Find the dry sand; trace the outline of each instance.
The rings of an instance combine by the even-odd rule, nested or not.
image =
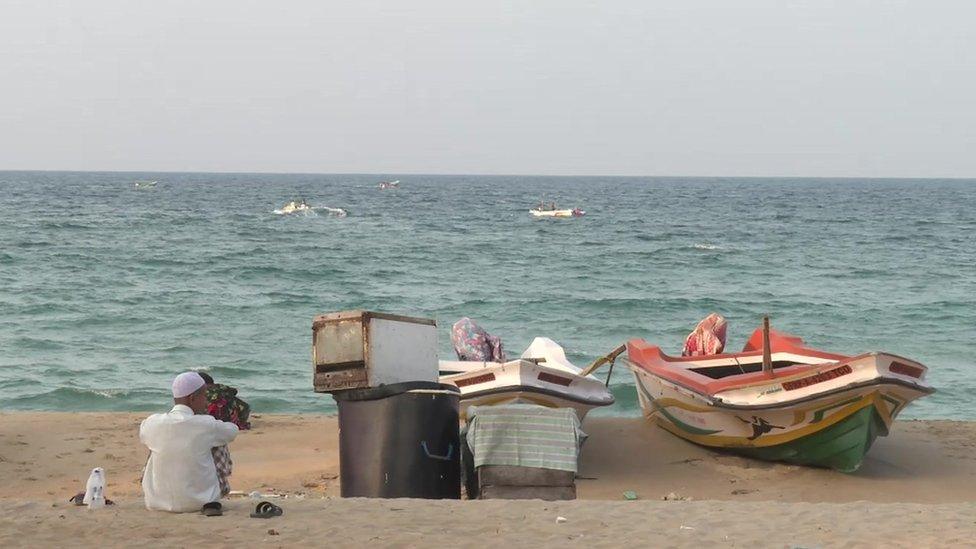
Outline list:
[[[153,543],[164,546],[266,544],[281,546],[310,543],[344,546],[373,542],[381,546],[415,546],[432,543],[468,546],[532,546],[570,543],[612,547],[625,543],[653,546],[802,547],[884,546],[973,546],[976,540],[976,424],[950,421],[898,422],[889,437],[879,440],[859,473],[847,475],[825,470],[760,462],[709,451],[682,441],[640,419],[591,418],[583,425],[590,437],[584,449],[578,485],[581,500],[573,502],[447,501],[338,499],[337,419],[329,416],[255,416],[253,430],[242,434],[231,446],[236,469],[231,480],[233,489],[278,494],[286,516],[268,520],[249,519],[250,499],[228,499],[226,516],[220,518],[147,512],[142,507],[139,480],[147,451],[138,443],[137,428],[144,414],[52,413],[0,413],[0,495],[5,511],[0,518],[0,547],[78,544],[120,546]],[[83,488],[91,467],[104,466],[108,479],[107,495],[119,505],[96,513],[68,505],[66,499]],[[625,490],[637,491],[639,501],[620,501]],[[661,501],[670,492],[682,500]]]

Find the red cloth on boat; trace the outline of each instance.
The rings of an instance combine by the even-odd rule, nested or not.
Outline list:
[[[700,356],[720,354],[724,349],[726,341],[726,321],[722,316],[715,313],[711,313],[701,321],[685,340],[682,356]]]
[[[452,326],[452,342],[459,360],[466,361],[485,361],[504,362],[506,358],[500,338],[490,334],[467,317],[463,317]]]

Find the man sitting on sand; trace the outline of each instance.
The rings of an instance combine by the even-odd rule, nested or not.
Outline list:
[[[140,425],[140,439],[151,451],[142,482],[147,509],[175,512],[203,511],[207,515],[219,514],[221,492],[211,448],[227,445],[237,436],[239,429],[232,423],[219,421],[207,414],[207,384],[197,372],[184,372],[174,379],[172,389],[175,405],[168,413],[151,415]]]

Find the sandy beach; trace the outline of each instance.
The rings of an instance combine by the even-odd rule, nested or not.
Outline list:
[[[976,533],[976,424],[951,421],[902,421],[871,450],[861,470],[851,476],[826,470],[760,462],[709,451],[685,442],[638,418],[590,418],[583,428],[590,435],[583,452],[578,484],[580,500],[570,502],[516,501],[452,501],[339,499],[337,418],[331,416],[257,415],[253,430],[242,434],[231,446],[235,465],[231,488],[247,493],[257,489],[285,507],[285,516],[268,520],[249,519],[251,499],[229,498],[224,518],[146,512],[142,506],[139,481],[147,453],[137,440],[138,424],[146,414],[116,413],[4,413],[0,415],[0,496],[7,511],[0,520],[0,542],[5,546],[63,545],[66,541],[117,546],[156,542],[174,547],[204,542],[215,545],[325,543],[345,546],[373,541],[386,546],[413,546],[434,541],[464,546],[525,546],[571,542],[599,546],[639,543],[657,546],[768,546],[772,547],[899,546],[956,546],[970,544]],[[96,513],[67,504],[68,497],[82,489],[91,467],[104,466],[108,480],[107,495],[118,505]],[[623,501],[623,491],[636,491],[639,501]]]

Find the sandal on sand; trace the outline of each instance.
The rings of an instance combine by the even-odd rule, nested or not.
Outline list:
[[[201,512],[205,516],[222,516],[222,505],[218,502],[211,502],[206,504],[202,507]]]
[[[270,502],[263,501],[258,503],[254,512],[250,514],[250,518],[270,518],[283,515],[283,509],[280,507]]]
[[[86,505],[84,501],[85,492],[80,492],[67,500],[77,506],[82,506]],[[114,501],[106,498],[104,503],[107,505],[115,505]]]

